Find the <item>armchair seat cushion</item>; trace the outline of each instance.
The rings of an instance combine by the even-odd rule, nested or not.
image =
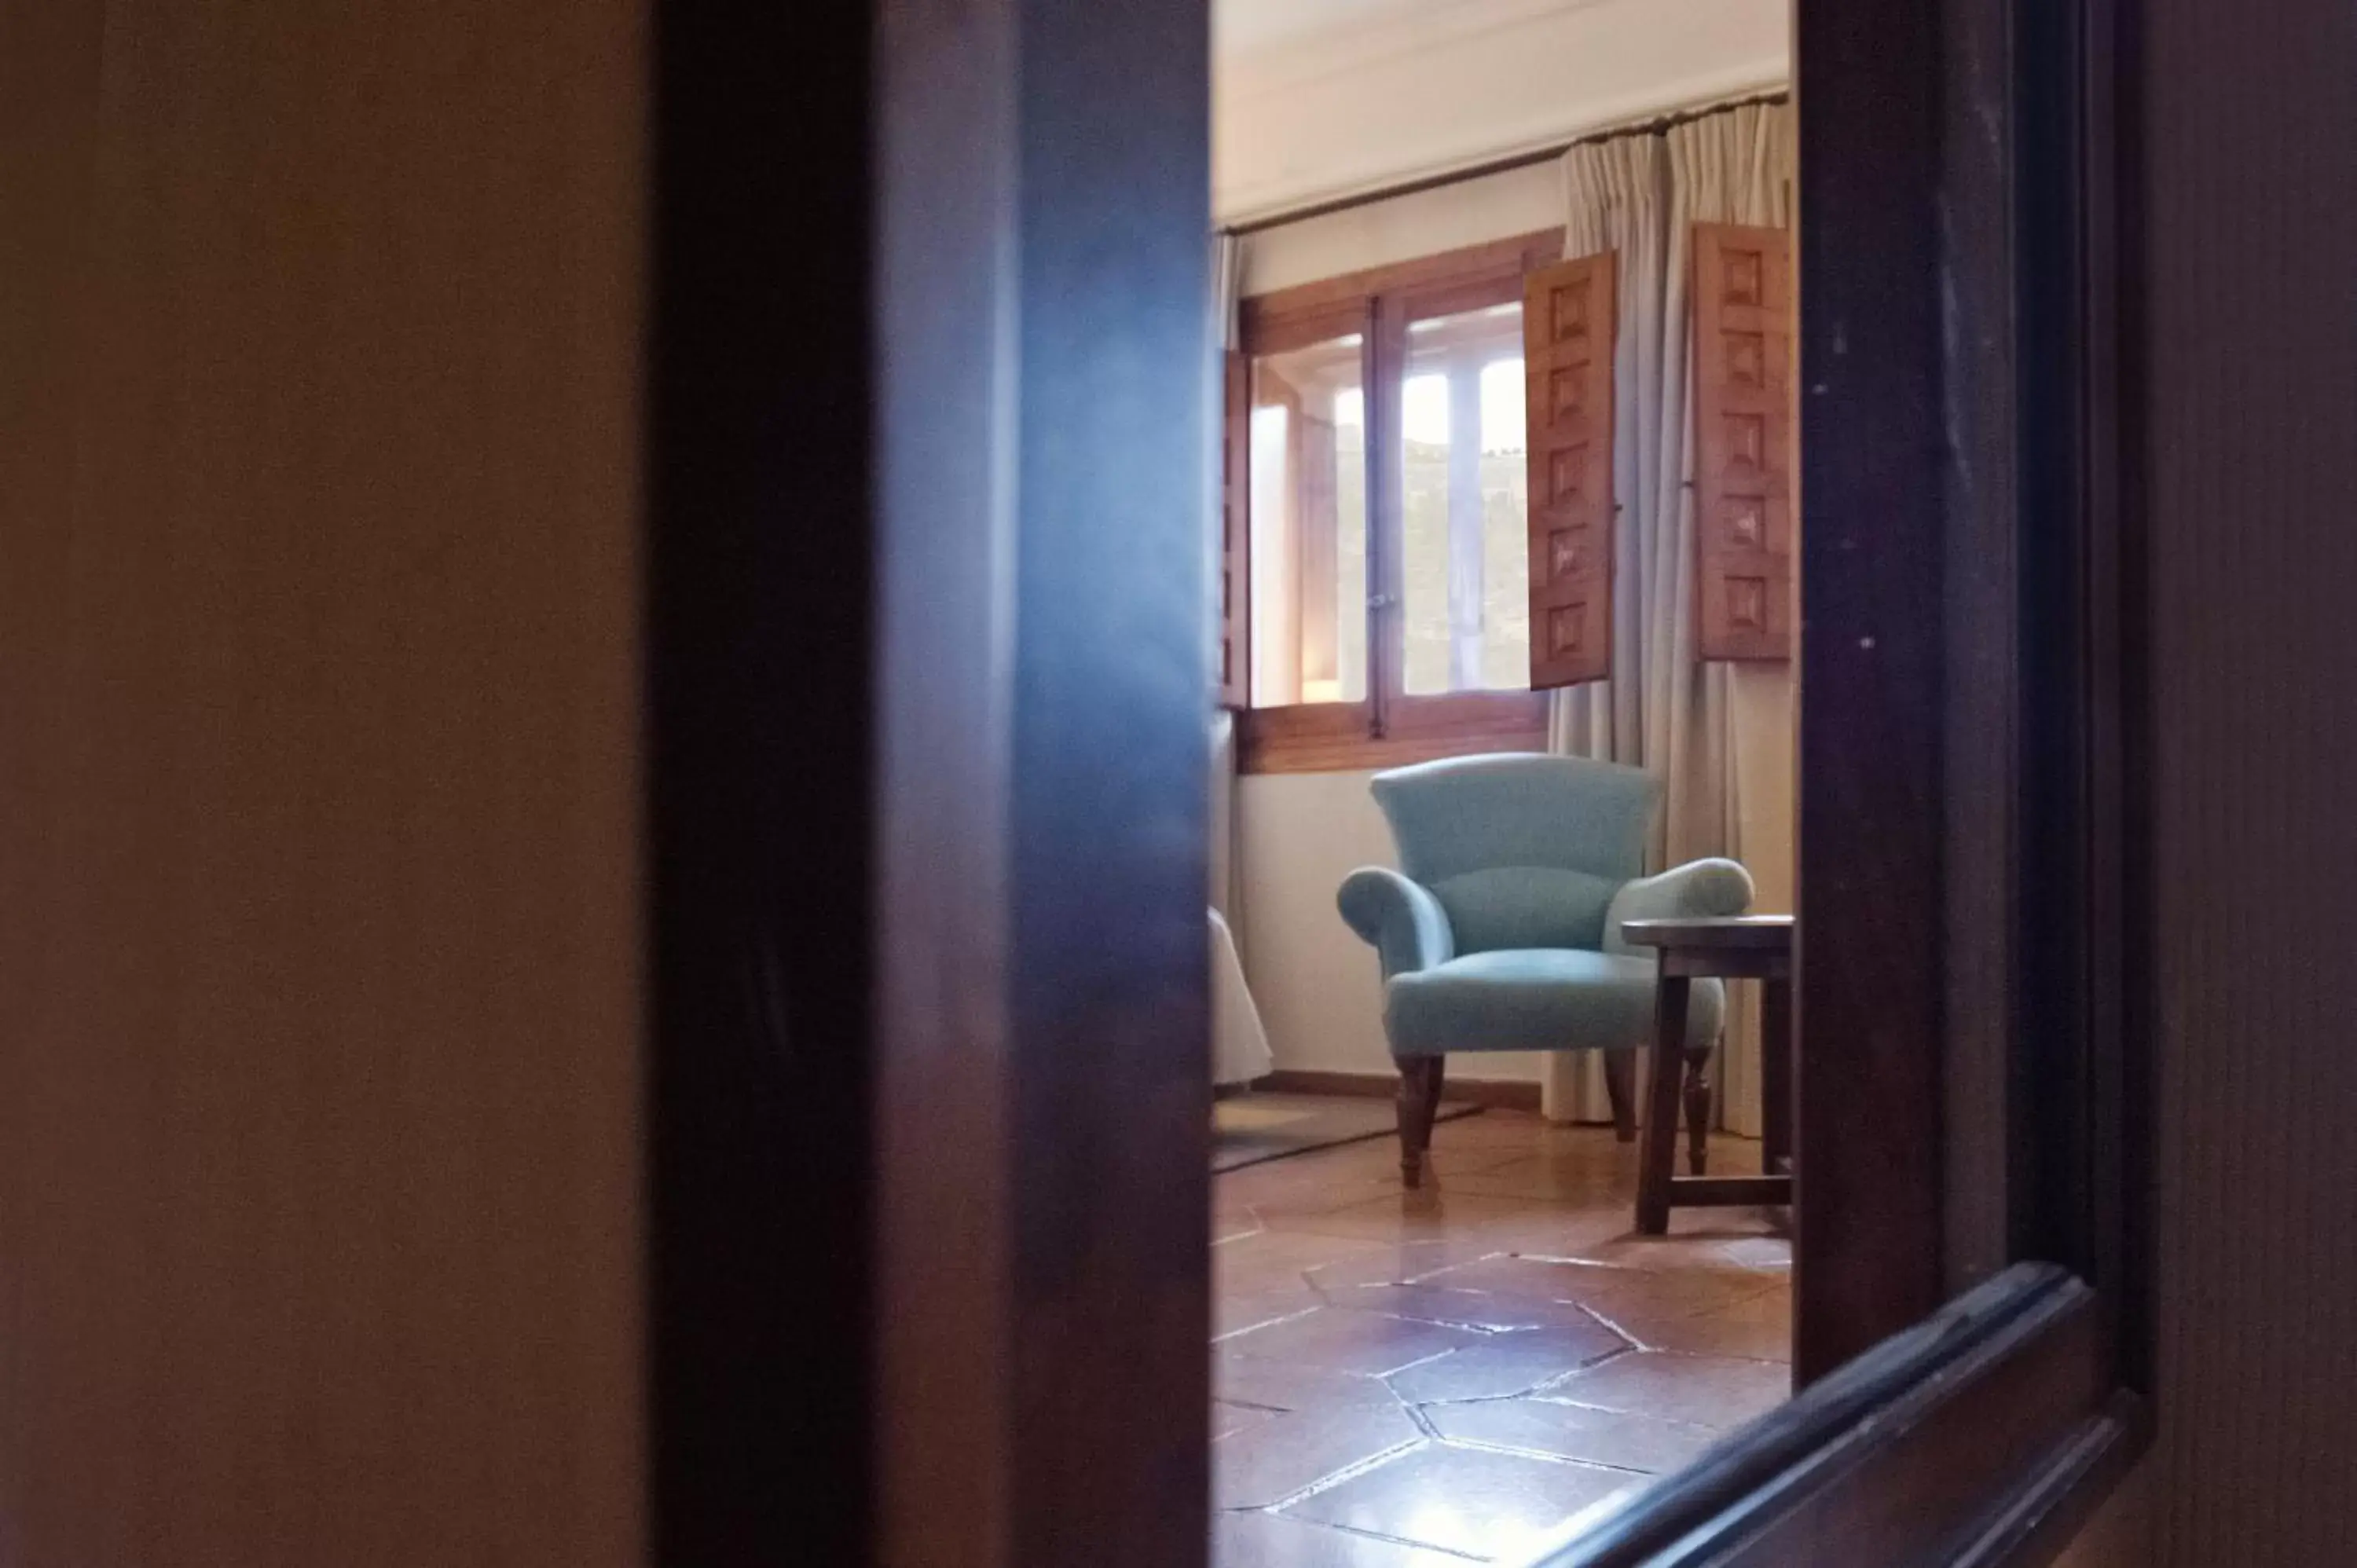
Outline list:
[[[1651,956],[1568,949],[1507,949],[1473,953],[1391,978],[1385,989],[1385,1023],[1394,1055],[1419,1056],[1449,1052],[1636,1048],[1650,1043],[1654,1019],[1656,961]],[[1706,1045],[1717,1038],[1724,1008],[1724,988],[1717,981],[1700,981],[1693,985],[1686,1034],[1689,1047]]]

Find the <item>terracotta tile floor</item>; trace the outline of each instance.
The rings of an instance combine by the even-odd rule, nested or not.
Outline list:
[[[1534,1116],[1491,1112],[1436,1129],[1433,1178],[1415,1194],[1399,1187],[1396,1145],[1387,1139],[1309,1154],[1215,1176],[1213,1403],[1216,1568],[1419,1568],[1519,1560],[1588,1509],[1611,1507],[1783,1398],[1789,1386],[1790,1249],[1772,1214],[1744,1209],[1679,1210],[1665,1239],[1631,1235],[1636,1151],[1600,1128],[1551,1128]],[[1713,1143],[1713,1172],[1757,1171],[1758,1144],[1728,1138]]]

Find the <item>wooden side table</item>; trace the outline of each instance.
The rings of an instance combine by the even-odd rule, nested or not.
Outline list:
[[[1621,926],[1625,940],[1660,950],[1660,979],[1637,1210],[1637,1230],[1643,1235],[1663,1235],[1672,1207],[1790,1204],[1794,1191],[1791,1165],[1792,1112],[1791,984],[1793,926],[1792,916],[1746,916],[1702,918],[1631,919]],[[1709,1045],[1689,1052],[1684,1046],[1692,981],[1704,978],[1757,978],[1762,982],[1763,1170],[1760,1176],[1706,1176]],[[1682,1058],[1691,1176],[1677,1178],[1674,1170]]]

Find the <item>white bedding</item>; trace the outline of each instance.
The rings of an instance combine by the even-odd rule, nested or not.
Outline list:
[[[1272,1056],[1259,1015],[1247,987],[1232,933],[1218,910],[1209,910],[1211,943],[1211,1023],[1214,1083],[1223,1085],[1245,1082],[1265,1076],[1270,1071]]]

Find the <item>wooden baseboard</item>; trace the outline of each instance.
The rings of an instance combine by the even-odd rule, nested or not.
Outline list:
[[[1397,1093],[1399,1080],[1395,1075],[1279,1069],[1251,1085],[1255,1089],[1282,1092],[1392,1098]],[[1538,1112],[1541,1108],[1542,1091],[1538,1082],[1450,1078],[1445,1082],[1444,1100],[1478,1104],[1485,1108]]]

